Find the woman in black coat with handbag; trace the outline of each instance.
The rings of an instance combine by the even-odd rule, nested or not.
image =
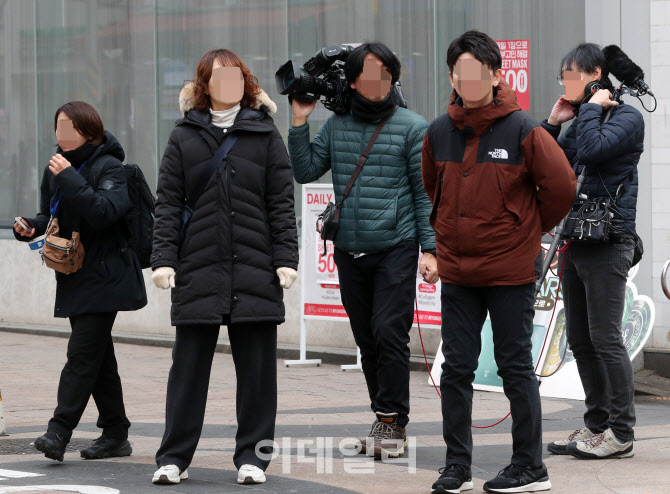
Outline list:
[[[297,232],[294,208],[293,178],[287,151],[271,117],[276,108],[236,54],[224,49],[209,51],[199,63],[195,80],[182,89],[179,103],[184,117],[176,122],[163,156],[159,173],[152,263],[154,284],[162,289],[172,288],[172,323],[177,329],[168,384],[165,433],[156,457],[158,469],[153,478],[154,483],[171,484],[187,478],[187,469],[193,458],[203,425],[210,373],[220,325],[227,325],[237,376],[237,430],[234,462],[238,470],[238,483],[264,483],[271,449],[258,443],[273,440],[276,414],[276,367],[277,325],[285,321],[282,288],[288,289],[295,279],[298,262]],[[186,204],[193,206],[193,214],[185,231],[181,218]],[[225,160],[221,156],[210,163],[221,147],[231,146]],[[204,190],[195,204],[200,182]],[[256,455],[257,444],[262,455]]]
[[[124,216],[131,207],[123,165],[124,151],[115,137],[105,130],[97,111],[87,103],[76,101],[64,105],[56,111],[54,126],[58,143],[57,151],[44,171],[40,191],[40,210],[35,218],[26,219],[19,217],[14,225],[14,236],[21,241],[31,241],[46,233],[51,217],[58,219],[60,238],[71,239],[73,230],[78,231],[85,253],[82,268],[70,274],[56,272],[57,286],[54,317],[69,318],[72,331],[68,344],[67,361],[61,375],[58,390],[58,404],[45,434],[35,441],[35,447],[49,458],[62,462],[66,447],[92,394],[99,412],[98,425],[103,431],[101,437],[80,453],[85,460],[130,455],[132,450],[127,438],[130,424],[126,416],[111,331],[118,311],[138,310],[147,304],[147,299],[139,261],[127,242],[123,228]],[[95,165],[100,174],[96,184],[90,184],[91,169]]]

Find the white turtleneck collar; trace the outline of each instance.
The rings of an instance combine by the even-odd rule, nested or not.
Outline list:
[[[211,119],[212,124],[220,128],[228,128],[232,126],[235,121],[237,115],[241,109],[239,102],[237,105],[227,110],[217,111],[210,109]]]

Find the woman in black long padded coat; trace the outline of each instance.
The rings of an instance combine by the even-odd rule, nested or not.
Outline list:
[[[237,432],[234,459],[240,483],[265,483],[264,472],[269,463],[268,455],[257,455],[255,450],[259,441],[273,441],[276,412],[276,365],[277,325],[284,322],[283,288],[288,289],[296,278],[298,249],[294,202],[293,177],[286,148],[270,114],[277,109],[236,54],[224,49],[209,51],[199,63],[195,80],[181,90],[179,105],[185,117],[176,122],[163,156],[159,173],[152,263],[154,284],[162,289],[172,288],[171,322],[176,328],[176,339],[168,384],[165,434],[156,456],[157,469],[153,483],[173,484],[185,479],[202,430],[212,361],[221,324],[227,325],[237,376]],[[201,180],[208,163],[225,140],[237,138],[223,163],[219,163],[196,205],[182,244],[179,236],[182,210]]]

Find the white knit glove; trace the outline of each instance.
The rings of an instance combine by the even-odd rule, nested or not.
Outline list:
[[[171,267],[159,267],[153,271],[152,280],[155,286],[161,289],[175,288],[175,270]]]
[[[277,268],[276,272],[280,282],[280,285],[285,289],[289,289],[297,278],[297,271],[291,268],[285,267]]]

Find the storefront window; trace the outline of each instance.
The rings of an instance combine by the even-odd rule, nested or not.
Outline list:
[[[507,0],[503,3],[484,0],[441,1],[431,0],[252,0],[241,2],[160,0],[120,1],[38,0],[0,2],[0,39],[4,48],[0,56],[0,227],[10,228],[16,215],[33,215],[37,207],[39,180],[54,149],[53,114],[60,105],[71,100],[86,100],[98,109],[108,130],[115,134],[126,150],[126,161],[140,164],[151,187],[155,187],[160,160],[175,120],[179,118],[178,95],[184,81],[193,78],[198,61],[204,53],[213,48],[228,48],[240,55],[279,108],[274,120],[285,139],[291,123],[287,97],[277,94],[273,73],[290,58],[302,64],[324,46],[378,40],[388,45],[402,61],[401,84],[410,109],[430,120],[445,112],[451,92],[445,58],[450,41],[469,28],[479,28],[496,39],[529,39],[529,72],[530,112],[537,120],[545,118],[561,91],[555,79],[561,57],[585,37],[584,0]],[[312,136],[332,113],[319,104],[310,120]],[[296,187],[296,208],[300,217],[300,187]],[[328,173],[320,181],[330,182]]]

